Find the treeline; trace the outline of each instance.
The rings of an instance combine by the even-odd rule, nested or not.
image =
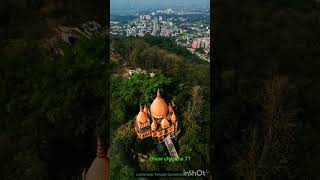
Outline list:
[[[176,45],[175,39],[173,38],[161,37],[157,37],[149,35],[147,35],[142,38],[138,38],[132,37],[121,38],[116,36],[112,37],[112,43],[113,41],[112,46],[117,49],[118,49],[120,54],[123,54],[129,50],[133,49],[133,47],[136,47],[137,51],[140,52],[137,50],[142,50],[142,48],[149,47],[156,47],[162,50],[165,50],[172,54],[174,54],[184,58],[186,61],[191,62],[197,64],[207,64],[207,62],[200,59],[189,51],[188,52],[187,48]],[[140,58],[142,59],[140,60],[148,61],[148,57],[144,60],[144,58]],[[129,60],[129,57],[122,57],[126,60]],[[124,46],[123,43],[127,43]],[[126,55],[129,56],[129,54]]]
[[[112,62],[112,66],[114,71],[118,71],[121,67],[125,66],[140,67],[147,70],[153,70],[160,71],[166,74],[175,76],[182,82],[188,84],[194,84],[199,83],[205,87],[209,87],[209,81],[204,81],[204,79],[207,79],[210,71],[210,67],[208,62],[201,60],[193,55],[188,51],[184,48],[176,45],[172,39],[165,40],[161,40],[161,38],[155,37],[150,36],[150,37],[141,38],[129,37],[123,38],[115,37],[111,37],[111,51],[112,51],[120,56],[117,58],[116,62]],[[182,48],[184,53],[180,52],[179,48]]]
[[[216,179],[263,179],[268,180],[297,179],[319,179],[319,147],[314,144],[319,144],[320,136],[319,132],[320,124],[318,120],[320,104],[319,91],[319,59],[319,23],[318,19],[319,13],[316,1],[248,1],[233,3],[227,1],[218,3],[216,8],[217,16],[216,21],[217,25],[215,39],[217,45],[216,50],[216,61],[214,72],[220,72],[213,78],[217,81],[215,95],[216,99],[214,108],[214,140],[215,146],[214,153],[215,171]]]

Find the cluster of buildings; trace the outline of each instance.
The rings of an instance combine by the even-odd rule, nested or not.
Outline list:
[[[176,37],[178,34],[183,32],[183,30],[174,25],[171,19],[163,20],[165,19],[161,16],[141,15],[138,18],[131,22],[125,25],[124,26],[123,28],[119,27],[114,27],[112,32],[110,33],[115,34],[119,34],[127,36],[137,36],[142,37],[148,34],[154,36]]]
[[[189,12],[184,12],[183,10],[177,11],[170,9],[166,9],[162,10],[157,10],[153,12],[137,14],[137,17],[133,20],[127,23],[123,24],[115,22],[111,22],[111,34],[125,36],[129,36],[142,37],[146,35],[158,36],[165,37],[171,37],[175,39],[177,44],[181,46],[186,47],[193,53],[195,49],[199,48],[203,48],[204,50],[201,56],[205,56],[209,59],[210,39],[210,27],[209,22],[199,21],[190,20],[189,18],[193,16],[208,16],[206,11],[202,14],[193,14]]]

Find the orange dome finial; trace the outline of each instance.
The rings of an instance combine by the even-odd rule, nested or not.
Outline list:
[[[171,106],[174,107],[175,107],[175,104],[172,100],[171,102]]]
[[[143,113],[144,112],[146,114],[148,114],[148,110],[146,105],[144,105]]]
[[[143,111],[142,106],[140,103],[140,111]]]
[[[171,103],[169,103],[168,108],[170,113],[173,113],[174,111],[171,105]]]
[[[176,116],[174,112],[173,113],[171,117],[171,122],[175,123],[176,121]]]
[[[159,97],[161,97],[159,88],[157,91],[157,97],[161,98]]]
[[[97,157],[101,158],[105,157],[104,156],[102,148],[102,145],[99,137],[98,135],[97,144]]]

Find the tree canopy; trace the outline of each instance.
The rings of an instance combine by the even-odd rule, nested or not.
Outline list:
[[[320,157],[316,152],[320,149],[312,144],[317,144],[319,137],[319,123],[318,119],[319,113],[319,99],[318,92],[320,87],[318,83],[319,72],[317,72],[319,51],[318,41],[320,35],[316,32],[320,27],[317,18],[319,14],[319,3],[315,1],[274,1],[249,0],[240,2],[220,1],[215,8],[217,13],[215,36],[217,62],[214,66],[216,85],[215,95],[216,99],[214,108],[214,138],[215,142],[214,157],[217,178],[228,179],[236,179],[241,178],[248,179],[261,178],[274,180],[279,179],[318,179],[319,175],[315,172],[320,169],[316,162]]]
[[[0,66],[1,78],[1,114],[0,133],[1,158],[0,175],[9,179],[69,179],[80,176],[83,168],[87,167],[95,154],[96,135],[104,137],[104,145],[108,142],[109,126],[107,117],[108,107],[108,84],[107,57],[106,50],[108,41],[104,38],[83,39],[72,45],[64,45],[64,56],[54,61],[49,59],[41,47],[37,46],[37,43],[21,42],[13,42],[10,47],[2,49]]]

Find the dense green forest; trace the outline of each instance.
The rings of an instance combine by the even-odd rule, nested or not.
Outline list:
[[[156,37],[147,36],[143,38],[125,37],[121,38],[117,37],[111,37],[111,64],[112,68],[111,79],[111,118],[110,122],[111,130],[111,177],[115,179],[132,179],[136,170],[180,170],[184,168],[203,169],[207,169],[209,165],[209,125],[210,103],[209,99],[210,87],[210,64],[192,56],[184,49],[174,44],[175,42],[169,39],[165,39]],[[158,146],[153,142],[151,138],[142,141],[138,140],[133,128],[134,119],[139,111],[139,104],[145,104],[150,105],[155,97],[158,87],[162,93],[162,96],[168,101],[173,100],[177,107],[176,112],[182,132],[178,142],[174,142],[181,156],[191,156],[191,162],[181,162],[175,163],[146,161],[139,164],[137,160],[133,160],[131,149],[139,153],[160,156],[168,152],[163,144]],[[146,70],[147,74],[134,74],[129,78],[123,77],[126,69],[134,69],[139,68]],[[148,73],[155,73],[155,77],[150,77]]]
[[[214,65],[214,88],[213,109],[214,159],[216,179],[242,179],[251,180],[256,179],[273,180],[294,179],[298,180],[305,179],[320,179],[319,172],[320,149],[319,118],[320,99],[319,70],[319,32],[320,28],[319,19],[319,3],[315,1],[292,1],[286,0],[276,1],[246,0],[241,2],[219,1],[215,5],[216,17],[215,41],[216,47],[216,61]]]
[[[108,91],[108,83],[109,79],[106,48],[108,48],[107,38],[82,39],[71,45],[63,44],[64,56],[52,61],[36,41],[13,41],[5,48],[1,49],[0,64],[0,97],[1,105],[0,112],[1,116],[0,127],[0,173],[1,179],[21,179],[25,180],[44,179],[71,179],[80,176],[83,168],[88,168],[96,153],[96,138],[99,134],[106,145],[109,140],[109,125],[107,113],[109,108]]]

